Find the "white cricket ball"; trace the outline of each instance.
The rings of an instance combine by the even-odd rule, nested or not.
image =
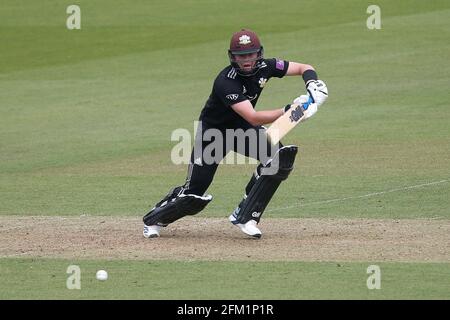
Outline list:
[[[96,276],[97,280],[103,281],[107,280],[108,276],[108,273],[104,270],[99,270],[98,272],[97,270]]]

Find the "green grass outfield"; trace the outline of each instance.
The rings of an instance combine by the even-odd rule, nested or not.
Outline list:
[[[8,288],[7,292],[0,290],[0,299],[174,299],[296,299],[448,299],[450,295],[450,264],[379,263],[381,274],[381,288],[368,290],[367,284],[369,263],[359,263],[255,262],[218,262],[194,261],[190,262],[156,261],[75,261],[44,259],[39,260],[25,259],[0,260],[0,270],[2,274],[2,287]],[[66,284],[69,274],[65,274],[69,265],[78,265],[81,271],[80,290],[66,288]],[[108,269],[108,280],[104,282],[95,279],[96,271],[100,268]]]
[[[193,125],[210,92],[215,75],[228,63],[226,50],[232,33],[242,27],[248,27],[259,33],[267,57],[277,57],[312,64],[329,87],[330,98],[314,117],[289,134],[283,142],[300,145],[296,169],[279,190],[267,210],[267,217],[418,218],[450,219],[450,110],[449,105],[450,65],[448,61],[450,30],[450,5],[449,1],[376,1],[381,8],[382,30],[366,29],[367,8],[373,1],[241,1],[220,0],[131,1],[81,0],[76,2],[81,8],[81,30],[66,30],[66,9],[73,1],[40,0],[3,0],[0,6],[0,202],[0,215],[97,215],[140,216],[173,186],[183,183],[187,167],[171,164],[171,132],[178,127],[193,130]],[[107,265],[111,280],[101,284],[87,276],[80,293],[64,289],[68,261],[0,259],[0,298],[250,298],[241,284],[249,275],[239,269],[254,272],[267,281],[254,281],[253,298],[434,298],[449,298],[449,264],[385,264],[381,291],[369,291],[365,286],[365,269],[370,263],[349,263],[340,268],[334,263],[280,263],[77,261],[86,274]],[[223,165],[209,190],[215,199],[200,215],[206,217],[226,217],[239,201],[254,165],[235,166]],[[260,110],[284,106],[305,90],[301,78],[290,77],[285,79],[273,79],[267,86],[258,104]],[[174,270],[165,284],[152,282],[152,273],[166,278],[163,269]]]

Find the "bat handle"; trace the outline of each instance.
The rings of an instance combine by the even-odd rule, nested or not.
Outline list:
[[[309,96],[308,101],[303,104],[302,103],[302,108],[303,110],[307,110],[309,106],[313,103],[314,103],[314,102],[311,96]]]

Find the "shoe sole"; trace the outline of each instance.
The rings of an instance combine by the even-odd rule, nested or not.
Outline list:
[[[247,235],[255,239],[259,239],[263,236],[262,235],[261,233],[251,234],[250,234],[246,232],[241,229],[242,232]]]
[[[149,239],[161,237],[160,236],[159,234],[151,234],[147,236],[145,235],[143,235],[144,237]]]

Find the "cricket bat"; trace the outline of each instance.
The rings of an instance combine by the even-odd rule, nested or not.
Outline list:
[[[271,125],[266,131],[269,141],[274,145],[278,143],[282,138],[298,124],[305,119],[304,110],[307,110],[309,106],[313,104],[313,100],[310,96],[307,102],[300,105],[298,104],[292,104],[290,109],[271,124]]]

